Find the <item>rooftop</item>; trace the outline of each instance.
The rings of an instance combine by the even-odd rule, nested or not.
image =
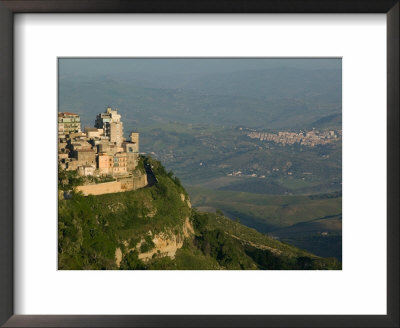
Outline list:
[[[74,113],[68,112],[59,112],[58,115],[58,117],[71,116],[79,116],[79,115]]]
[[[79,152],[77,153],[82,152],[95,152],[95,150],[93,149],[79,149],[75,151]]]

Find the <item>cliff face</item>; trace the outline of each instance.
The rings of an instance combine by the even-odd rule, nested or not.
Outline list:
[[[59,199],[59,267],[67,269],[115,269],[120,267],[126,255],[132,252],[137,253],[139,259],[146,262],[153,258],[167,257],[174,258],[176,251],[182,247],[185,239],[193,232],[189,219],[191,214],[190,203],[186,192],[177,179],[168,174],[159,162],[155,161],[151,163],[157,177],[157,183],[149,188],[141,188],[136,190],[121,192],[120,186],[115,190],[101,190],[107,183],[84,186],[99,188],[99,195],[72,193],[71,199]],[[136,187],[142,187],[147,183],[145,174],[140,177],[136,176]]]
[[[185,238],[189,238],[193,235],[194,231],[188,216],[185,221],[181,231],[179,233],[167,232],[162,232],[156,235],[152,239],[153,244],[154,242],[154,247],[150,250],[146,252],[139,253],[138,257],[142,260],[147,261],[155,257],[162,257],[167,256],[174,259],[178,249],[182,248]],[[141,247],[145,242],[145,239],[142,239],[136,246],[136,250],[140,251]]]
[[[137,251],[139,259],[146,262],[155,258],[167,257],[174,259],[178,249],[182,248],[185,238],[190,238],[194,235],[194,230],[189,217],[187,217],[181,229],[178,233],[172,231],[159,233],[153,236],[151,230],[146,235],[151,237],[151,241],[153,244],[151,249],[141,253],[142,246],[147,244],[146,238],[142,238],[133,248],[129,248],[129,242],[125,240],[123,243],[125,247],[125,252],[123,253],[120,247],[117,248],[115,252],[116,265],[119,269],[124,254],[127,254],[132,251]]]

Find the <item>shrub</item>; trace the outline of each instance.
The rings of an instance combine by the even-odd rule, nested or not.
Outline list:
[[[143,253],[147,252],[153,249],[155,246],[154,242],[152,240],[151,236],[147,235],[145,238],[145,241],[141,244],[140,248],[140,252]]]
[[[138,252],[135,250],[130,252],[124,256],[121,262],[120,267],[121,270],[142,270],[146,269],[146,267],[144,263],[138,258]]]

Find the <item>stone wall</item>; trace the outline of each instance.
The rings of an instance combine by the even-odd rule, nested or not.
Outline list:
[[[114,181],[110,182],[96,184],[79,186],[77,187],[77,191],[81,191],[84,195],[98,195],[126,191],[126,189],[122,189],[121,182],[119,181]]]
[[[138,177],[134,177],[133,180],[133,188],[134,190],[145,187],[148,183],[147,178],[147,174],[144,174]]]
[[[77,191],[81,191],[85,195],[98,195],[112,193],[122,192],[126,191],[139,189],[144,187],[148,184],[147,180],[147,176],[145,173],[144,175],[138,176],[131,178],[126,178],[115,181],[103,183],[87,185],[79,186],[77,187]]]

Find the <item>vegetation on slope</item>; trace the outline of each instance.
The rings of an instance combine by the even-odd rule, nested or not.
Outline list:
[[[194,212],[194,222],[201,222],[196,231],[197,235],[195,241],[200,239],[202,248],[208,250],[208,246],[214,253],[217,252],[217,259],[221,258],[225,265],[237,265],[238,262],[241,269],[245,268],[270,269],[280,270],[285,269],[337,269],[341,266],[336,259],[324,259],[292,246],[278,241],[260,233],[255,230],[242,225],[218,214]],[[236,250],[232,254],[239,254],[237,262],[231,260],[230,252],[225,252],[225,245]],[[251,259],[250,265],[247,261],[247,267],[242,264],[246,264],[246,257]]]
[[[148,235],[149,231],[154,235],[162,232],[166,234],[180,234],[186,217],[190,216],[190,209],[187,204],[183,202],[180,195],[185,193],[183,187],[179,184],[179,180],[173,178],[171,173],[167,173],[158,162],[152,161],[153,169],[159,181],[154,187],[119,193],[85,197],[80,194],[72,192],[71,199],[60,199],[58,207],[58,235],[59,269],[116,269],[115,258],[115,252],[118,247],[122,250],[133,248],[144,238]],[[152,245],[141,244],[142,251],[146,251]]]
[[[121,193],[85,197],[78,193],[72,192],[71,199],[60,199],[59,204],[58,241],[59,269],[196,269],[341,269],[340,263],[334,259],[325,259],[280,242],[224,217],[221,212],[215,213],[202,213],[191,209],[187,201],[187,195],[178,178],[167,172],[160,163],[149,158],[148,160],[158,180],[157,184],[149,188]],[[150,258],[144,259],[143,254],[154,251],[156,236],[168,236],[173,240],[182,241],[173,257],[156,252]],[[189,223],[193,229],[190,234],[185,233],[185,225]],[[119,262],[117,256],[118,248],[121,257]]]

